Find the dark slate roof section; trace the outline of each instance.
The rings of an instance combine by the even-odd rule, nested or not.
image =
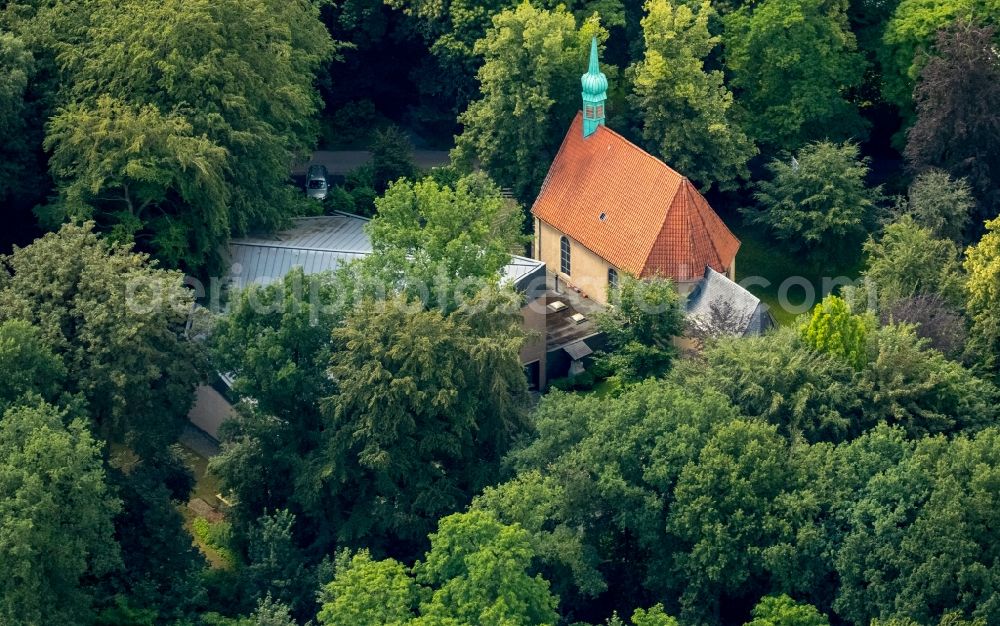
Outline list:
[[[774,326],[774,322],[765,304],[744,288],[710,267],[706,267],[704,277],[688,297],[686,305],[686,312],[689,319],[696,322],[701,319],[706,320],[710,318],[712,304],[728,303],[731,308],[733,319],[739,322],[741,336],[760,335]]]

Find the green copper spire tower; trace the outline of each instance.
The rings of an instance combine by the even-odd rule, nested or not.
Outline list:
[[[594,133],[599,125],[603,125],[605,121],[605,102],[607,98],[608,79],[599,69],[597,40],[595,36],[591,43],[591,47],[588,72],[582,75],[581,79],[583,106],[583,136],[587,137]]]

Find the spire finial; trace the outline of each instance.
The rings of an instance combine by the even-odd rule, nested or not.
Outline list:
[[[595,35],[592,39],[591,44],[588,73],[596,75],[600,73],[599,67],[597,39]]]
[[[588,72],[582,75],[581,80],[583,107],[583,133],[585,138],[595,132],[597,127],[604,124],[605,116],[605,103],[607,96],[608,81],[605,75],[600,71],[599,66],[597,38],[592,37]]]

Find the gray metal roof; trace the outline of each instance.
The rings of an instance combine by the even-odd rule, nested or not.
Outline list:
[[[301,266],[307,275],[334,270],[353,260],[363,258],[372,252],[371,242],[365,230],[368,219],[345,213],[326,216],[297,218],[290,229],[270,235],[245,237],[231,240],[229,247],[230,277],[243,285],[252,284],[266,285],[282,279],[294,266]],[[540,274],[544,285],[544,263],[521,256],[512,256],[511,263],[502,269],[502,281],[523,290],[529,282]]]
[[[579,340],[567,345],[562,348],[573,360],[579,360],[593,353],[593,351],[585,341]]]
[[[712,304],[727,303],[731,306],[731,313],[742,327],[739,331],[744,335],[762,333],[773,325],[773,321],[759,299],[744,288],[710,267],[706,267],[705,275],[690,295],[686,304],[687,317],[696,323],[700,320],[708,321],[711,316]]]
[[[246,237],[232,240],[229,247],[231,267],[230,275],[244,284],[255,284],[266,285],[281,279],[295,266],[301,266],[307,275],[335,269],[352,260],[362,258],[372,252],[371,242],[364,230],[367,219],[347,214],[336,214],[327,216],[299,218],[294,220],[291,228],[272,235]]]

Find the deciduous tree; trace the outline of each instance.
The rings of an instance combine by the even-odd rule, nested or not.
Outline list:
[[[370,148],[372,155],[372,174],[375,192],[379,194],[383,194],[390,184],[401,178],[413,178],[418,170],[413,160],[413,147],[407,135],[397,126],[390,126],[374,132]]]
[[[672,281],[667,278],[658,276],[640,280],[630,276],[622,276],[618,287],[610,290],[609,297],[614,306],[596,317],[597,325],[607,336],[611,349],[610,353],[604,358],[623,382],[634,382],[648,377],[661,375],[668,370],[677,352],[672,340],[683,331],[684,323],[680,300]]]
[[[459,161],[469,164],[477,161],[502,187],[509,187],[522,202],[533,201],[569,123],[580,106],[579,77],[586,66],[587,46],[595,35],[603,40],[603,33],[596,21],[590,20],[578,28],[573,16],[562,5],[550,10],[538,8],[525,1],[514,8],[505,10],[493,17],[493,25],[475,48],[476,53],[483,56],[484,62],[477,75],[483,97],[472,102],[459,118],[464,130],[457,138],[456,155]]]
[[[343,554],[338,557],[336,577],[321,593],[323,607],[319,615],[320,623],[329,626],[417,626],[421,624],[508,624],[512,626],[544,626],[557,624],[556,599],[549,591],[549,584],[541,576],[528,574],[534,556],[527,532],[515,525],[503,525],[487,512],[476,511],[444,517],[430,540],[431,546],[423,561],[416,563],[411,571],[395,560],[373,561],[365,550],[354,555]]]
[[[214,245],[226,240],[230,226],[227,211],[230,193],[225,180],[228,156],[227,151],[203,135],[197,136],[186,117],[178,113],[162,114],[154,104],[135,107],[107,96],[100,96],[93,105],[72,104],[59,110],[49,123],[44,144],[51,151],[50,166],[53,175],[62,182],[60,200],[41,209],[41,218],[49,224],[57,224],[66,216],[76,219],[94,219],[120,243],[131,244],[134,240],[143,249],[156,251],[157,256],[169,266],[176,267],[184,260],[189,268],[199,265]]]
[[[858,136],[864,128],[850,93],[860,84],[864,69],[864,58],[857,52],[855,36],[849,28],[845,1],[800,0],[765,0],[744,5],[725,17],[725,63],[732,76],[731,83],[738,102],[746,109],[745,127],[748,134],[767,152],[799,149],[805,142],[823,139],[842,140]]]
[[[732,95],[724,85],[722,71],[706,69],[705,62],[720,40],[709,33],[709,22],[717,15],[707,0],[699,5],[680,4],[667,0],[652,0],[645,5],[647,14],[642,21],[646,48],[643,59],[628,68],[633,87],[632,101],[642,113],[644,138],[666,162],[705,188],[715,185],[721,189],[734,188],[740,179],[748,178],[747,162],[757,151],[735,119]]]
[[[63,362],[43,339],[39,330],[26,321],[20,320],[11,320],[0,323],[0,412],[4,412],[9,406],[30,396],[43,398],[51,402],[59,395],[66,372]]]
[[[972,437],[960,436],[952,440],[936,437],[921,440],[913,453],[884,471],[872,476],[853,502],[846,519],[850,528],[835,558],[841,585],[834,608],[843,618],[858,623],[895,617],[914,619],[918,623],[933,623],[952,612],[992,623],[998,619],[998,592],[992,580],[998,528],[995,484],[1000,470],[1000,433],[993,427]]]
[[[968,277],[969,299],[966,307],[973,322],[970,331],[970,347],[981,359],[986,369],[996,380],[1000,374],[1000,218],[987,223],[987,232],[977,245],[968,248],[964,264]]]
[[[66,392],[81,394],[86,401],[87,411],[103,438],[130,444],[140,455],[160,453],[179,435],[192,401],[194,387],[202,377],[205,363],[201,348],[186,336],[186,325],[193,310],[193,292],[185,287],[181,273],[157,269],[146,255],[133,253],[125,246],[112,244],[98,236],[90,226],[65,225],[58,233],[50,233],[4,259],[11,273],[0,283],[0,320],[22,319],[36,326],[42,338],[67,367]]]
[[[722,339],[715,342],[702,353],[703,363],[687,362],[679,366],[675,376],[686,385],[699,388],[712,387],[725,395],[747,416],[761,418],[777,426],[782,433],[793,440],[801,437],[810,442],[839,441],[858,435],[866,426],[862,418],[867,392],[856,382],[853,368],[836,357],[808,349],[792,329],[780,329],[763,337]]]
[[[772,175],[770,180],[759,181],[755,197],[760,205],[760,210],[746,210],[752,220],[769,228],[782,243],[795,251],[828,258],[851,248],[851,243],[860,242],[873,219],[880,191],[866,188],[865,179],[868,173],[868,158],[860,158],[858,146],[850,143],[838,144],[823,142],[810,144],[798,151],[795,157],[772,160],[768,167]]]
[[[885,27],[878,55],[882,71],[883,91],[886,100],[893,103],[906,114],[913,114],[913,93],[922,69],[931,57],[938,32],[960,21],[995,22],[996,18],[994,7],[988,0],[900,0]]]
[[[329,59],[334,49],[314,3],[304,0],[200,1],[172,1],[154,4],[131,0],[123,3],[101,0],[90,3],[86,11],[60,6],[57,11],[82,13],[84,25],[77,31],[55,34],[65,80],[60,99],[68,105],[52,119],[49,148],[63,157],[53,164],[68,201],[85,189],[85,202],[60,202],[43,213],[50,224],[65,218],[94,217],[100,225],[135,233],[143,247],[169,263],[199,269],[213,259],[231,231],[244,232],[249,228],[274,228],[295,211],[298,194],[285,183],[292,156],[311,147],[316,135],[315,115],[319,104],[313,83],[317,69]],[[148,208],[143,214],[123,212],[124,197]]]
[[[867,392],[868,398],[865,404],[865,416],[868,423],[882,422],[901,426],[913,438],[935,433],[973,432],[994,423],[1000,415],[1000,392],[990,383],[980,378],[961,365],[944,357],[941,353],[927,347],[927,341],[918,337],[912,327],[889,325],[874,331],[875,352],[862,373],[860,384]]]
[[[70,419],[52,405],[42,404],[10,408],[0,420],[0,566],[5,574],[0,579],[0,621],[6,624],[50,624],[58,626],[85,623],[91,616],[92,591],[84,587],[84,580],[105,574],[120,564],[112,519],[119,510],[120,502],[106,486],[100,444],[92,437],[84,419]]]
[[[798,603],[786,594],[764,596],[753,609],[753,619],[744,626],[829,626],[829,620],[814,607],[808,604]]]
[[[651,605],[654,597],[669,598],[674,608],[686,579],[674,569],[674,554],[680,546],[675,535],[666,531],[664,513],[672,508],[674,488],[685,466],[695,461],[714,427],[731,422],[739,415],[726,399],[711,389],[650,380],[626,389],[620,396],[600,398],[553,392],[542,401],[534,417],[539,436],[511,454],[510,461],[518,473],[516,479],[484,493],[474,505],[494,512],[505,523],[518,523],[530,533],[543,571],[561,598],[564,617],[571,619],[599,594],[621,612],[630,613],[636,605]]]
[[[321,519],[343,544],[391,550],[394,554],[406,554],[422,545],[435,520],[464,506],[478,490],[493,480],[500,460],[514,438],[526,428],[525,404],[527,389],[518,354],[524,337],[519,328],[517,307],[510,309],[510,301],[485,294],[467,308],[444,316],[404,297],[362,302],[334,332],[329,374],[335,391],[324,403],[325,428],[319,449],[308,459],[304,474],[299,477],[297,499],[314,519]]]
[[[866,260],[865,278],[875,290],[881,309],[888,310],[899,300],[920,295],[937,295],[952,306],[961,306],[965,301],[965,278],[961,268],[960,251],[951,240],[936,238],[931,230],[920,226],[909,215],[905,215],[888,225],[878,239],[870,238],[864,245]]]
[[[692,621],[706,620],[717,621],[724,596],[742,593],[767,571],[767,562],[763,557],[765,549],[782,540],[790,540],[791,525],[783,520],[795,499],[796,471],[790,461],[787,441],[778,435],[776,427],[757,421],[736,420],[718,426],[692,463],[686,464],[679,474],[666,522],[667,531],[682,543],[673,557],[676,576],[680,577],[682,617]]]
[[[993,112],[1000,108],[1000,60],[996,52],[996,27],[982,27],[960,22],[938,33],[934,56],[930,57],[922,71],[914,93],[917,114],[915,122],[908,132],[905,156],[917,172],[931,166],[944,169],[953,176],[967,179],[978,202],[974,217],[975,232],[979,232],[982,220],[994,219],[1000,211],[1000,127]],[[1000,21],[994,4],[982,11]]]
[[[395,270],[403,280],[421,280],[425,289],[442,277],[447,280],[476,278],[495,283],[499,278],[501,269],[510,262],[511,252],[518,252],[524,241],[521,228],[523,219],[522,209],[517,203],[502,196],[499,188],[485,175],[478,173],[459,178],[454,185],[440,184],[431,177],[418,182],[400,181],[390,187],[384,196],[376,200],[377,214],[368,227],[375,255],[367,262],[375,272]]]

